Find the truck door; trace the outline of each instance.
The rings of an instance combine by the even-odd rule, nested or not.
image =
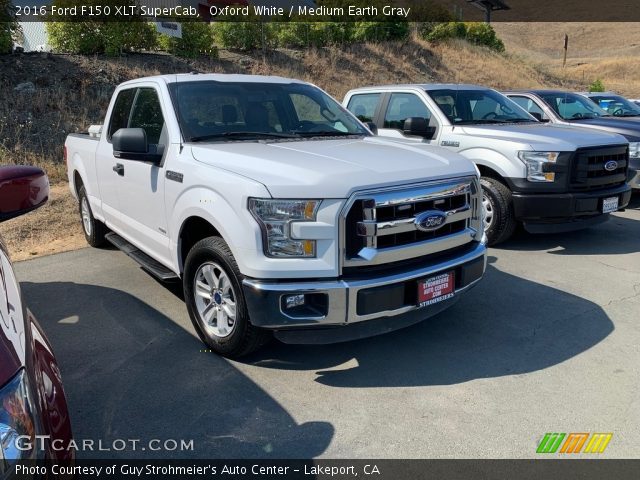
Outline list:
[[[117,229],[122,226],[120,219],[119,187],[121,178],[114,169],[117,163],[113,155],[113,150],[111,142],[111,137],[118,129],[127,127],[130,113],[137,89],[131,88],[121,90],[117,96],[109,118],[109,124],[104,126],[105,130],[102,135],[99,142],[95,160],[102,211],[106,222],[109,227]]]
[[[112,157],[113,166],[117,169],[119,206],[120,215],[119,222],[119,233],[149,255],[164,263],[169,263],[169,243],[164,196],[165,180],[163,167],[169,145],[168,133],[159,93],[153,86],[137,87],[127,122],[127,128],[141,128],[145,130],[148,143],[164,150],[164,157],[159,164],[150,162]]]

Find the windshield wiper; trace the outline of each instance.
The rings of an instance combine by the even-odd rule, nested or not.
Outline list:
[[[216,139],[219,138],[227,139],[240,138],[245,138],[249,139],[254,138],[295,138],[299,137],[299,135],[274,132],[265,132],[243,131],[239,131],[237,132],[223,132],[191,137],[189,139],[190,142],[196,142]]]

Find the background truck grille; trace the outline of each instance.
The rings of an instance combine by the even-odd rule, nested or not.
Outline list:
[[[575,153],[572,169],[571,185],[573,190],[578,191],[587,191],[608,188],[624,184],[626,182],[629,156],[627,146],[615,147],[580,149]],[[606,164],[614,160],[617,164],[617,167],[611,171],[604,168]]]
[[[439,253],[462,246],[474,240],[478,240],[481,235],[479,188],[476,178],[468,178],[392,191],[366,193],[356,196],[344,220],[344,265],[348,267],[386,264]],[[444,214],[446,218],[444,225],[432,231],[424,231],[417,226],[416,218],[426,212],[438,212]]]

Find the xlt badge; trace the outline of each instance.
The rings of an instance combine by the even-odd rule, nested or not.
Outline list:
[[[448,141],[444,140],[442,141],[441,142],[441,146],[454,147],[458,147],[460,146],[460,142],[454,141]]]

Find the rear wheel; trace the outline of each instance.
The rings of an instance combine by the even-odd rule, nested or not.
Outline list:
[[[79,201],[79,211],[82,223],[83,230],[87,243],[93,247],[99,247],[105,244],[105,236],[108,231],[107,227],[93,216],[85,187],[81,186],[78,193]]]
[[[488,242],[488,245],[495,245],[504,241],[511,237],[515,230],[517,225],[513,210],[512,197],[510,190],[498,180],[488,177],[482,177],[481,182],[483,195],[482,199],[484,215],[484,227]]]
[[[265,344],[270,338],[269,332],[253,326],[250,322],[242,287],[243,277],[227,244],[220,237],[208,237],[196,243],[190,251],[185,262],[183,285],[186,305],[192,322],[203,342],[218,354],[232,358],[236,358],[251,353]]]

